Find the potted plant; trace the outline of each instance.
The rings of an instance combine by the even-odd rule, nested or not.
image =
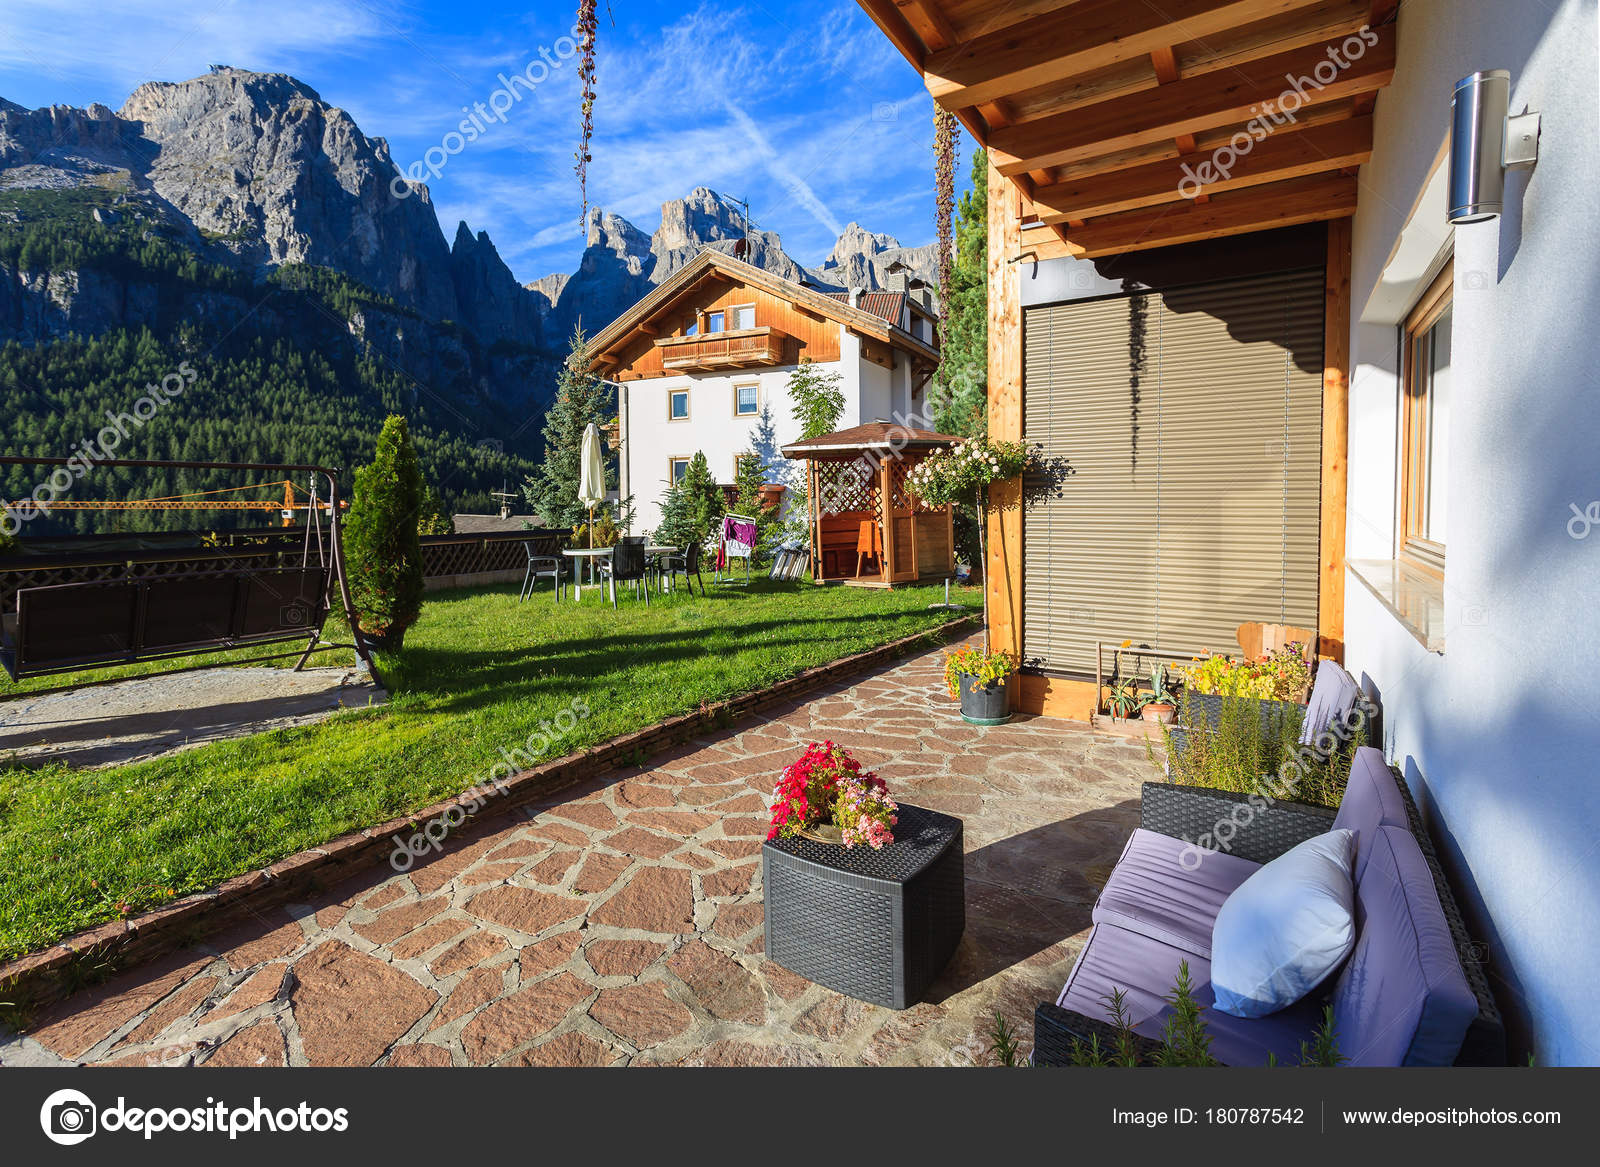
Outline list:
[[[417,458],[404,417],[389,416],[377,439],[373,462],[355,472],[354,497],[346,522],[343,542],[359,633],[370,646],[381,651],[399,651],[407,629],[419,618],[424,590],[418,524],[424,489]]]
[[[983,544],[989,486],[993,483],[1019,477],[1034,460],[1025,443],[976,437],[949,448],[933,451],[907,473],[907,490],[927,507],[940,508],[971,499],[977,506],[980,561],[984,558]],[[983,639],[982,650],[968,649],[954,653],[947,659],[946,678],[952,695],[961,698],[963,719],[974,724],[997,725],[1009,719],[1005,679],[1017,669],[1017,660],[1009,651],[992,652],[989,638],[988,593],[984,588]]]
[[[847,750],[829,741],[809,744],[803,755],[785,769],[774,790],[768,839],[802,836],[817,842],[851,848],[864,844],[876,850],[894,841],[893,828],[898,821],[898,805],[888,793],[887,784],[874,773],[864,771]]]
[[[1017,667],[1015,658],[1005,651],[993,652],[978,648],[964,648],[947,654],[945,669],[945,682],[951,696],[960,700],[962,718],[973,725],[1000,725],[1010,719],[1006,680]]]
[[[1139,699],[1134,681],[1128,680],[1118,680],[1114,679],[1110,685],[1106,708],[1114,720],[1127,720],[1139,706]]]
[[[1153,666],[1150,677],[1151,691],[1140,703],[1140,713],[1145,722],[1167,725],[1175,724],[1177,711],[1176,699],[1167,687],[1167,673],[1164,665],[1158,662]]]

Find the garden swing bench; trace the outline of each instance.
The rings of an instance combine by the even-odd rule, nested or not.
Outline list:
[[[353,631],[354,645],[319,644],[335,582],[352,631],[357,628],[345,567],[340,530],[337,470],[317,466],[141,460],[103,460],[96,467],[246,471],[278,471],[310,474],[311,488],[304,542],[296,564],[292,552],[270,567],[219,557],[217,566],[154,574],[155,564],[130,559],[101,570],[99,578],[16,587],[14,610],[0,612],[0,664],[13,681],[111,666],[182,657],[210,651],[305,641],[305,648],[229,663],[252,664],[298,656],[297,672],[318,648],[353,647],[370,672],[370,654],[359,633]],[[70,466],[68,459],[0,456],[0,465]],[[30,566],[14,561],[6,566],[27,575]],[[318,479],[326,480],[326,500],[318,500]],[[321,511],[329,515],[328,538],[324,540]],[[58,579],[61,574],[41,567],[37,573]]]

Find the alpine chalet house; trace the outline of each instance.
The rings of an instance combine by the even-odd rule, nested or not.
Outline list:
[[[803,357],[815,362],[818,372],[838,372],[845,402],[840,429],[878,420],[896,422],[918,415],[925,401],[925,385],[939,362],[934,312],[922,290],[827,292],[793,282],[708,248],[593,337],[591,371],[619,386],[620,495],[635,497],[634,529],[654,530],[669,482],[681,477],[695,453],[705,453],[713,476],[724,485],[735,482],[739,459],[754,453],[771,469],[784,466],[780,448],[800,438],[786,384]],[[770,416],[771,434],[762,434],[762,415]]]
[[[1238,623],[1261,620],[1316,630],[1322,655],[1341,661],[1381,708],[1381,748],[1413,792],[1450,883],[1463,901],[1518,1062],[1600,1065],[1600,1023],[1591,980],[1600,925],[1600,792],[1594,658],[1600,639],[1600,216],[1600,65],[1593,0],[1218,0],[1112,5],[1087,0],[1007,6],[948,0],[859,0],[934,96],[989,152],[989,416],[991,436],[1036,442],[1076,468],[1060,497],[992,519],[988,578],[992,638],[1024,658],[1013,705],[1081,719],[1095,706],[1095,645],[1145,644],[1182,653],[1230,649]]]

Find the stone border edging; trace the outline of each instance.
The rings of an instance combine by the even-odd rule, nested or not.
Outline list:
[[[183,947],[227,926],[258,917],[265,910],[333,886],[383,860],[400,836],[413,832],[420,823],[459,807],[465,799],[460,795],[412,814],[334,839],[139,916],[93,926],[41,950],[0,964],[0,992],[8,1005],[40,1007],[62,999],[88,982],[60,975],[74,966],[112,967],[119,972]],[[980,621],[975,612],[860,653],[809,668],[774,685],[681,714],[510,776],[489,812],[467,817],[470,823],[486,822],[592,776],[604,768],[631,765],[641,753],[646,757],[693,739],[702,731],[742,719],[925,646],[937,645]]]

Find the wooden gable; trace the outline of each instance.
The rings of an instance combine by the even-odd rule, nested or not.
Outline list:
[[[838,361],[841,353],[841,324],[764,288],[751,286],[713,269],[687,289],[662,304],[638,323],[599,359],[606,369],[604,375],[619,382],[672,375],[680,371],[664,364],[668,350],[655,342],[660,339],[686,336],[689,323],[708,313],[753,304],[757,329],[772,329],[774,345],[781,345],[782,364],[794,364],[803,356],[819,362]],[[707,336],[702,325],[700,336]]]

